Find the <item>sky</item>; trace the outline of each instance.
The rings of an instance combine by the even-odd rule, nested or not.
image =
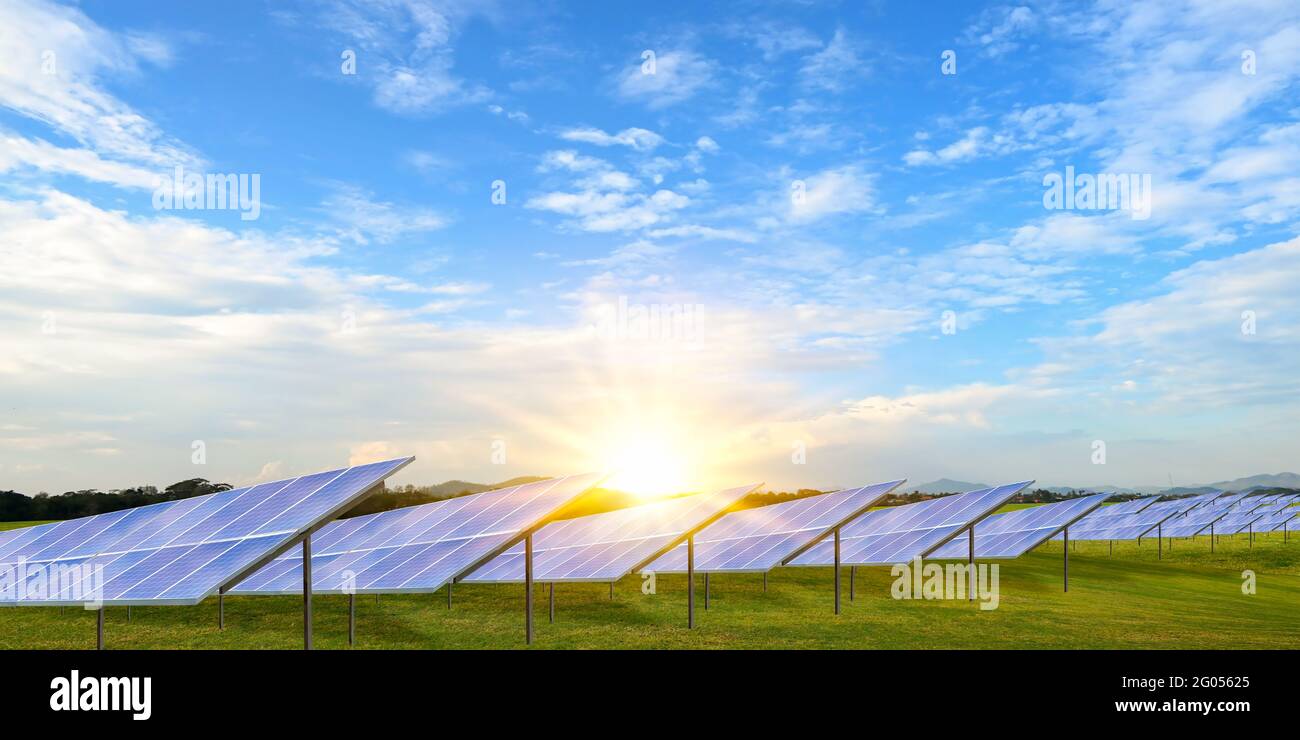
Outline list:
[[[1272,0],[991,4],[876,2],[590,3],[403,0],[217,4],[0,0],[0,487],[29,493],[167,483],[195,476],[239,485],[405,454],[418,458],[393,483],[420,483],[613,470],[616,485],[650,494],[763,482],[770,488],[839,488],[898,478],[1075,485],[1185,485],[1295,468],[1300,409],[1300,96],[1300,4]]]

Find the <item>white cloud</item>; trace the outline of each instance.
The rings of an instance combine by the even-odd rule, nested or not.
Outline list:
[[[875,209],[874,175],[865,172],[855,165],[823,170],[795,183],[789,194],[788,219],[798,222],[816,221],[832,215],[867,212]]]
[[[0,172],[30,168],[43,173],[71,174],[93,181],[107,183],[128,188],[154,188],[160,173],[133,165],[104,159],[92,150],[60,148],[40,139],[31,139],[0,133]]]
[[[713,83],[713,63],[692,51],[674,50],[656,54],[653,73],[647,73],[640,62],[625,70],[616,81],[616,94],[620,99],[641,102],[651,109],[655,110],[671,106],[690,98]]]
[[[838,28],[828,43],[820,50],[806,58],[801,72],[805,86],[839,92],[851,85],[853,81],[862,79],[867,71],[867,65],[860,58],[855,44],[848,39],[843,28]]]
[[[616,134],[610,134],[599,129],[587,127],[571,129],[561,132],[560,137],[566,140],[589,143],[604,147],[614,145],[626,146],[638,151],[648,151],[652,150],[664,142],[663,138],[655,132],[640,128],[630,128],[624,129]]]
[[[410,234],[416,234],[436,230],[445,227],[448,219],[432,210],[422,207],[374,200],[373,195],[357,187],[348,185],[338,185],[334,191],[322,201],[320,208],[327,214],[334,225],[335,232],[340,236],[360,244],[367,244],[373,241],[383,245]]]

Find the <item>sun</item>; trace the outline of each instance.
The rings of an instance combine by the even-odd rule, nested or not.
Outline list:
[[[605,457],[607,469],[611,475],[604,483],[604,487],[629,493],[642,498],[653,498],[686,492],[693,489],[690,478],[691,466],[687,456],[673,446],[672,438],[644,430],[636,433],[624,435],[611,445]]]

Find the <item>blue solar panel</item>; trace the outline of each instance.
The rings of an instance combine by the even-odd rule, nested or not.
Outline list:
[[[846,565],[885,565],[909,561],[916,557],[926,557],[966,528],[991,514],[1034,481],[1017,483],[952,495],[906,505],[886,508],[867,513],[841,529],[840,563]],[[835,563],[833,540],[823,540],[786,564],[796,566],[826,566]]]
[[[876,504],[905,481],[897,480],[858,488],[848,489],[730,513],[694,536],[695,570],[702,572],[765,572],[781,564],[830,534],[834,528],[848,523]],[[683,573],[687,571],[687,545],[680,545],[643,568],[640,572]]]
[[[1231,514],[1231,508],[1229,504],[1203,506],[1173,517],[1163,522],[1160,528],[1159,534],[1164,537],[1193,537],[1200,534],[1209,532],[1210,527]]]
[[[710,494],[702,494],[640,505],[610,512],[554,522],[541,529],[534,537],[534,580],[541,582],[592,581],[615,581],[685,540],[687,536],[712,523],[742,498],[757,488],[757,483]],[[524,582],[524,547],[516,546],[463,579],[467,582]]]
[[[975,553],[978,558],[989,559],[1016,558],[1041,544],[1101,506],[1110,494],[1102,493],[990,516],[975,526]],[[969,557],[969,541],[965,538],[954,538],[928,556],[932,559],[960,559]]]
[[[248,569],[321,523],[347,510],[378,484],[414,459],[408,457],[240,488],[214,494],[33,527],[0,540],[0,605],[103,604],[193,604],[203,600]]]
[[[313,589],[323,593],[397,593],[432,592],[478,568],[551,519],[557,512],[603,479],[601,475],[589,474],[548,480],[333,522],[320,530],[314,540],[312,563]],[[300,591],[303,576],[301,557],[287,553],[230,591],[236,594],[282,594]]]
[[[1290,531],[1295,530],[1300,523],[1294,520],[1300,513],[1300,508],[1294,507],[1288,507],[1266,515],[1252,526],[1257,532],[1269,532],[1285,530]]]
[[[1120,516],[1125,516],[1140,512],[1158,501],[1158,497],[1150,496],[1108,506],[1102,506],[1086,516],[1090,520]]]
[[[1196,509],[1219,495],[1215,493],[1150,504],[1137,513],[1116,517],[1098,517],[1096,511],[1070,527],[1070,539],[1075,540],[1125,540],[1138,539],[1155,533],[1166,520]],[[1055,535],[1053,540],[1062,540],[1062,535]]]

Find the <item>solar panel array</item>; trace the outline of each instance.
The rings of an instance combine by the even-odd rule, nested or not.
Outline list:
[[[194,604],[213,594],[233,578],[314,527],[349,509],[367,492],[413,459],[408,457],[249,486],[218,493],[22,529],[0,542],[0,572],[23,573],[16,588],[0,589],[0,605],[109,604]]]
[[[856,519],[841,529],[840,562],[846,565],[888,565],[927,556],[970,525],[995,511],[1034,481],[1027,481],[873,511]],[[833,564],[835,560],[833,541],[823,540],[786,564],[797,566],[820,566]]]
[[[386,593],[435,591],[508,548],[602,479],[602,475],[588,474],[543,481],[337,521],[321,529],[313,538],[312,572],[313,590],[324,593]],[[239,594],[286,594],[301,591],[302,558],[288,554],[272,562],[230,591]]]
[[[1209,532],[1210,526],[1231,515],[1230,506],[1221,505],[1202,506],[1172,518],[1164,522],[1160,530],[1161,537],[1190,537]]]
[[[1200,534],[1230,535],[1250,531],[1255,523],[1267,516],[1267,512],[1253,511],[1242,511],[1238,512],[1231,512],[1214,522],[1212,526],[1203,530]]]
[[[834,527],[843,525],[875,505],[905,481],[897,480],[864,487],[823,494],[731,513],[694,536],[695,569],[702,572],[767,572],[829,534]],[[687,569],[687,546],[681,545],[640,570],[658,573],[685,573]]]
[[[1125,516],[1140,512],[1158,501],[1158,496],[1139,498],[1109,506],[1101,506],[1087,517],[1093,520],[1110,517]]]
[[[759,485],[753,484],[714,492],[644,504],[609,512],[553,522],[542,528],[533,537],[533,578],[537,582],[616,581],[679,543],[696,530],[711,523]],[[524,546],[519,545],[490,561],[463,579],[467,582],[482,583],[524,582],[525,578]]]
[[[1163,533],[1163,525],[1167,520],[1197,508],[1219,494],[1215,493],[1181,499],[1152,503],[1136,513],[1118,517],[1098,517],[1096,513],[1084,518],[1071,527],[1070,538],[1074,540],[1134,540],[1156,533],[1158,526]],[[1061,535],[1056,535],[1053,539],[1058,540],[1063,539]]]
[[[1279,531],[1284,529],[1293,530],[1300,526],[1300,522],[1295,521],[1296,516],[1300,516],[1300,508],[1290,507],[1267,515],[1253,525],[1255,530],[1259,532],[1268,532]]]
[[[1041,544],[1102,505],[1111,494],[1101,493],[994,515],[975,525],[975,552],[977,557],[987,559],[1003,559],[1016,558]],[[955,538],[928,555],[932,559],[959,559],[969,557],[969,542],[964,538]]]

